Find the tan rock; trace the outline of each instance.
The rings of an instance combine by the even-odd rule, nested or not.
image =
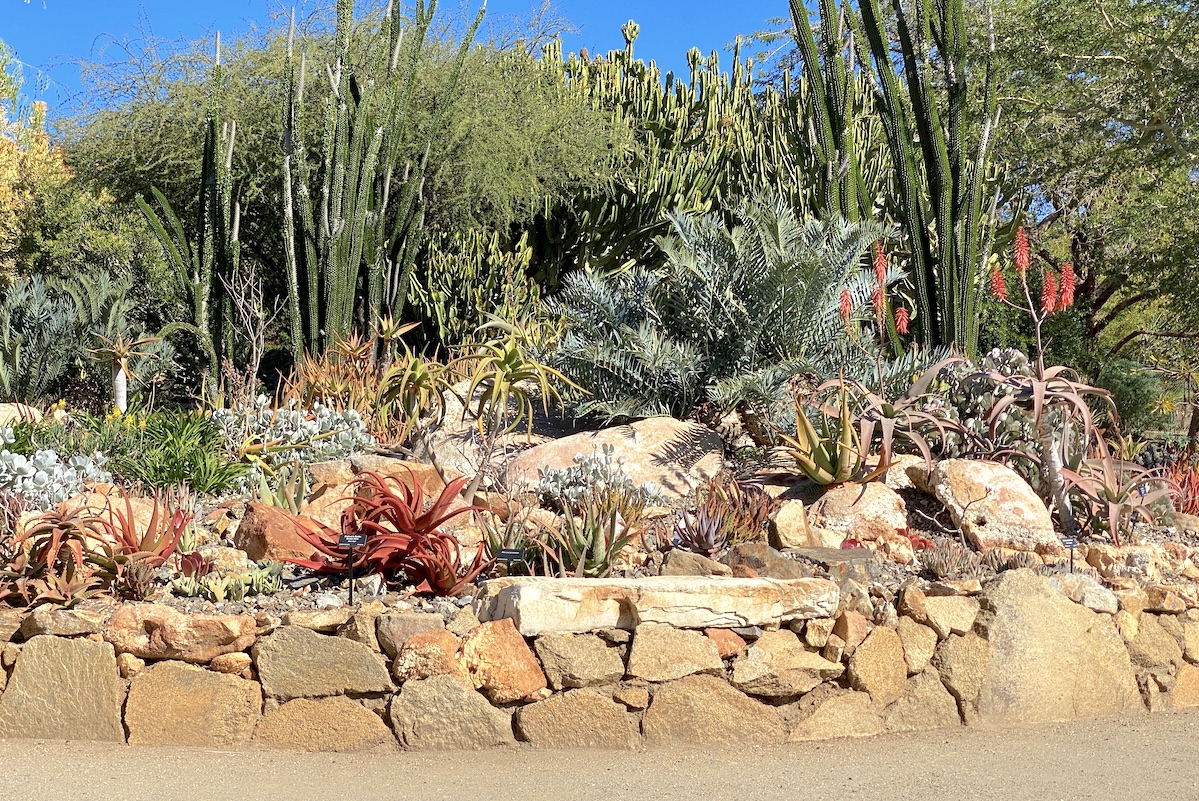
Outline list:
[[[627,713],[622,706],[592,690],[579,689],[519,708],[514,717],[515,729],[520,739],[537,747],[572,748],[634,749],[640,745],[640,738],[635,718]]]
[[[871,482],[864,484],[847,484],[831,488],[810,507],[808,518],[813,527],[839,533],[844,537],[851,537],[865,543],[876,541],[891,542],[898,535],[906,535],[908,528],[906,506],[902,498],[891,488],[880,482]]]
[[[460,650],[461,644],[457,637],[444,629],[415,632],[405,640],[391,666],[391,672],[397,683],[413,680],[423,680],[433,676],[446,674],[462,676],[470,676]]]
[[[463,638],[462,653],[475,684],[493,703],[504,704],[528,698],[547,687],[546,676],[536,658],[510,619],[482,623]]]
[[[961,528],[968,541],[979,551],[1001,548],[1041,553],[1046,548],[1061,548],[1048,509],[1026,481],[1010,468],[996,462],[966,459],[951,459],[939,462],[929,475],[929,483],[935,496],[947,507],[954,525]]]
[[[1199,662],[1199,620],[1187,618],[1183,620],[1183,639],[1184,657],[1191,662]]]
[[[100,632],[103,625],[105,616],[101,612],[92,610],[63,608],[47,604],[43,604],[32,610],[22,623],[20,631],[23,637],[27,640],[39,635],[47,635],[63,637],[84,636]]]
[[[122,653],[116,655],[116,664],[119,672],[122,678],[128,680],[133,678],[141,672],[146,669],[146,662],[143,660],[128,653]]]
[[[390,723],[401,743],[406,749],[477,749],[514,743],[511,718],[504,711],[494,708],[484,696],[474,690],[470,679],[457,676],[443,675],[424,680],[406,682],[399,693],[393,697],[389,710]]]
[[[1139,632],[1139,628],[1138,617],[1131,614],[1124,610],[1120,610],[1112,619],[1125,642],[1129,642],[1136,638]]]
[[[240,675],[252,666],[252,660],[249,654],[242,652],[238,652],[216,656],[209,665],[210,669],[218,673],[234,675]]]
[[[1169,694],[1169,708],[1178,709],[1189,708],[1199,706],[1199,668],[1189,664],[1180,666],[1175,677],[1175,683]]]
[[[0,644],[7,644],[20,629],[25,615],[25,611],[18,609],[0,609]]]
[[[898,596],[897,613],[901,616],[906,616],[921,624],[927,624],[928,620],[926,601],[926,596],[921,589],[913,584],[909,584],[901,588]]]
[[[764,542],[745,542],[732,546],[720,561],[732,569],[732,576],[742,578],[765,578],[785,580],[809,578],[812,574],[811,568],[806,564],[798,560],[790,558]]]
[[[930,582],[925,592],[928,597],[941,596],[975,596],[981,593],[982,585],[980,579],[959,579],[953,580],[945,579],[945,580]]]
[[[534,648],[545,672],[549,687],[554,690],[581,688],[612,684],[624,677],[625,667],[619,651],[606,645],[598,636],[587,634],[545,634],[535,639]]]
[[[21,403],[0,403],[0,426],[11,426],[20,422],[39,423],[43,418],[43,413],[36,407]]]
[[[282,620],[283,625],[297,627],[324,633],[333,633],[350,620],[354,613],[354,608],[347,606],[328,608],[295,610],[284,613]]]
[[[916,674],[908,680],[903,695],[885,710],[884,717],[887,731],[894,732],[920,731],[960,726],[961,722],[956,699],[945,689],[935,669]]]
[[[784,739],[783,725],[776,711],[771,707],[750,698],[714,676],[689,676],[663,685],[656,691],[643,720],[643,730],[647,745],[724,745],[737,742],[740,746],[778,743]]]
[[[415,633],[425,631],[444,630],[444,620],[439,613],[415,613],[384,614],[376,619],[376,635],[382,651],[390,658],[395,658],[404,642]]]
[[[631,710],[643,710],[648,707],[650,700],[650,695],[647,687],[643,685],[622,685],[613,692],[613,699]]]
[[[289,701],[267,712],[262,718],[254,732],[254,743],[264,747],[294,751],[315,752],[388,752],[396,749],[395,737],[380,717],[352,699],[338,696],[318,699],[297,699]]]
[[[104,637],[118,652],[129,653],[144,659],[172,659],[196,663],[207,663],[218,655],[243,651],[255,642],[257,625],[252,616],[185,614],[165,605],[155,604],[124,604],[117,607],[105,626]]]
[[[793,698],[809,691],[823,682],[840,676],[844,670],[842,666],[804,648],[794,633],[786,629],[766,632],[752,644],[746,653],[733,662],[732,683],[737,689],[750,695],[773,698]]]
[[[261,713],[262,698],[260,685],[234,676],[220,674],[182,662],[166,661],[154,665],[138,674],[131,683],[124,719],[129,732],[128,743],[179,746],[230,746],[247,742]]]
[[[830,634],[821,652],[824,659],[838,664],[843,658],[845,653],[845,641],[835,634]]]
[[[866,617],[859,613],[850,610],[846,610],[839,613],[831,633],[841,638],[844,643],[845,653],[852,654],[855,649],[865,640],[870,628],[870,624]]]
[[[215,545],[205,545],[197,550],[210,561],[215,572],[234,573],[243,573],[254,569],[255,565],[245,552],[238,548]]]
[[[776,548],[802,548],[823,547],[838,548],[846,536],[845,532],[813,527],[809,524],[804,502],[798,499],[789,499],[782,502],[769,523],[770,545]]]
[[[376,600],[361,605],[354,612],[351,618],[337,630],[338,635],[362,643],[375,652],[382,651],[377,636],[376,620],[387,610],[382,601]]]
[[[666,555],[660,572],[661,576],[727,576],[732,574],[732,569],[728,566],[717,561],[692,552],[677,548],[673,548]]]
[[[38,636],[24,644],[0,701],[0,739],[37,739],[124,742],[125,736],[121,715],[125,694],[124,683],[119,677],[112,645],[83,639],[67,639],[49,636]]]
[[[1083,573],[1060,573],[1050,577],[1050,584],[1071,600],[1095,611],[1114,615],[1119,609],[1119,603],[1115,593],[1102,586],[1095,578]]]
[[[1144,587],[1145,597],[1145,611],[1156,613],[1163,613],[1178,614],[1186,611],[1187,606],[1184,600],[1177,595],[1171,588],[1156,584],[1149,584]]]
[[[925,598],[926,621],[928,626],[934,630],[941,639],[945,639],[951,634],[965,634],[972,629],[979,611],[979,602],[974,598],[962,596],[944,596]]]
[[[250,502],[234,536],[234,545],[245,552],[251,560],[258,561],[265,559],[280,561],[287,559],[311,559],[316,550],[300,533],[301,525],[297,518],[280,508],[256,502]]]
[[[641,623],[664,623],[680,628],[735,628],[745,626],[773,626],[797,620],[834,616],[840,597],[838,586],[829,580],[808,578],[791,580],[722,578],[658,577],[639,579],[552,579],[524,577],[486,581],[474,603],[480,620],[512,619],[523,636],[535,636],[546,632],[581,633],[617,628],[631,630]]]
[[[718,474],[723,466],[723,444],[719,436],[704,426],[667,417],[654,417],[626,425],[577,434],[550,441],[525,450],[509,463],[507,479],[509,488],[515,490],[530,486],[537,481],[541,470],[561,470],[573,466],[576,455],[596,452],[606,445],[611,446],[614,458],[623,460],[623,468],[635,484],[650,483],[657,485],[672,502],[680,503],[705,482]]]
[[[824,618],[822,619],[810,620],[805,623],[804,628],[804,641],[810,647],[818,649],[823,648],[826,644],[835,624],[834,618]]]
[[[899,617],[897,631],[903,645],[905,663],[909,674],[918,674],[923,672],[928,666],[935,651],[938,641],[938,636],[933,629],[915,622],[911,617]]]
[[[627,670],[629,676],[655,682],[669,681],[697,673],[723,674],[724,668],[717,646],[713,641],[698,632],[676,629],[667,625],[647,623],[637,626],[629,656]]]
[[[901,639],[895,631],[885,627],[876,627],[849,658],[848,673],[850,685],[856,690],[868,693],[875,703],[884,706],[896,700],[903,694],[907,679],[907,668]]]
[[[251,652],[265,695],[281,701],[305,697],[319,697],[349,693],[360,694],[383,693],[393,688],[383,661],[365,646],[344,638],[320,634],[304,628],[284,626],[256,643]]]
[[[817,691],[800,700],[788,714],[791,724],[787,740],[793,742],[874,736],[884,731],[884,723],[878,708],[872,704],[870,696],[866,693],[833,690],[825,692]]]
[[[1143,708],[1128,652],[1110,616],[1096,613],[1071,602],[1050,587],[1047,579],[1029,570],[1010,570],[989,583],[980,598],[982,609],[969,635],[954,636],[940,646],[933,660],[947,688],[958,698],[965,721],[1000,725],[1114,715]]]
[[[1138,622],[1138,633],[1128,644],[1128,653],[1133,664],[1139,667],[1148,668],[1170,665],[1181,665],[1183,658],[1183,651],[1179,644],[1163,627],[1155,615],[1143,614]]]
[[[480,625],[480,621],[472,608],[468,606],[458,609],[450,620],[446,624],[446,629],[452,633],[460,637],[465,637]]]
[[[728,659],[744,654],[748,646],[745,640],[735,632],[730,629],[718,628],[709,628],[704,630],[704,634],[716,644],[719,655],[723,659]]]

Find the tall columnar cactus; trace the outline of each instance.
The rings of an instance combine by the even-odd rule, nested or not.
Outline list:
[[[334,58],[323,73],[328,84],[319,147],[320,164],[312,164],[301,112],[305,102],[307,62],[303,54],[296,60],[293,39],[288,46],[289,78],[284,120],[283,189],[282,195],[289,320],[293,352],[298,361],[306,350],[320,350],[381,313],[399,314],[406,300],[423,221],[422,191],[428,154],[456,88],[464,60],[484,13],[480,10],[449,65],[449,75],[423,140],[413,142],[413,131],[406,130],[436,0],[416,2],[410,27],[405,30],[391,2],[365,54],[352,60],[353,0],[338,0]]]
[[[612,112],[618,128],[626,122],[630,131],[609,184],[600,193],[589,187],[581,189],[565,212],[552,217],[561,227],[538,240],[539,258],[538,262],[610,272],[631,261],[647,265],[660,258],[653,238],[669,231],[668,211],[732,211],[734,199],[767,189],[784,195],[800,215],[861,217],[880,204],[889,180],[884,132],[870,106],[873,100],[861,79],[849,78],[839,96],[849,107],[841,110],[840,134],[855,145],[841,148],[836,165],[814,145],[826,125],[813,123],[809,110],[810,80],[787,78],[779,88],[756,85],[752,62],[735,50],[730,70],[723,70],[715,52],[706,58],[695,48],[688,53],[688,75],[662,75],[656,64],[636,58],[634,48],[639,29],[632,21],[624,26],[625,48],[594,59],[582,53],[564,58],[559,45],[548,48],[540,64],[554,76],[565,76],[566,88],[597,108]],[[825,192],[826,184],[838,181],[845,163],[854,179],[852,210],[845,208],[845,193]],[[543,275],[551,284],[557,276]]]
[[[991,165],[994,131],[998,121],[994,34],[990,32],[977,109],[967,108],[979,91],[969,83],[965,0],[913,0],[909,4],[891,0],[890,17],[885,20],[881,0],[859,0],[856,11],[849,1],[821,0],[819,6],[822,52],[818,51],[803,1],[790,0],[806,77],[813,90],[813,108],[818,140],[826,144],[824,156],[845,178],[839,187],[844,209],[854,189],[852,139],[843,133],[849,82],[859,72],[867,79],[883,122],[896,186],[897,214],[902,223],[908,249],[916,310],[915,321],[925,347],[952,346],[970,355],[977,351],[979,307],[985,264],[990,255],[998,196]],[[887,35],[892,22],[899,40],[893,43]],[[899,60],[894,57],[893,44],[898,46]]]
[[[210,81],[211,91],[207,116],[193,240],[189,237],[180,217],[165,196],[156,187],[152,190],[158,209],[139,196],[136,201],[149,222],[175,271],[180,293],[188,301],[190,319],[169,324],[158,333],[162,339],[181,331],[193,335],[203,348],[207,361],[207,377],[213,389],[228,345],[228,299],[223,287],[237,270],[240,249],[239,234],[240,205],[233,199],[231,172],[236,123],[222,123],[223,83],[220,37],[217,33],[216,54]]]

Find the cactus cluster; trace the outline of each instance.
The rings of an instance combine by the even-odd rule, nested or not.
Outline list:
[[[1032,414],[1016,404],[1009,405],[996,419],[993,432],[990,420],[991,410],[1002,397],[1018,392],[1014,385],[998,383],[994,376],[1032,376],[1032,365],[1027,356],[1019,350],[995,348],[977,361],[954,361],[945,366],[938,377],[936,397],[931,400],[928,411],[962,427],[967,437],[952,435],[938,445],[945,457],[986,456],[998,450],[1011,450],[1031,454],[1036,454],[1037,437]]]
[[[963,579],[976,577],[981,573],[983,564],[979,556],[967,548],[953,542],[944,542],[920,553],[919,557],[922,568],[936,579]]]
[[[277,594],[283,590],[282,565],[271,561],[262,561],[250,570],[242,573],[206,574],[195,573],[182,575],[171,582],[170,587],[173,594],[180,597],[202,597],[214,603],[239,602],[248,596]]]
[[[1038,569],[1042,564],[1033,554],[1025,552],[1010,553],[1006,554],[996,550],[991,550],[983,554],[981,561],[982,566],[996,573],[1019,569]]]
[[[76,455],[64,462],[54,450],[38,450],[30,458],[10,451],[6,447],[16,442],[12,428],[0,428],[0,446],[5,446],[0,452],[0,493],[11,493],[21,496],[28,505],[42,511],[51,509],[66,499],[82,492],[87,482],[98,483],[111,481],[111,476],[104,468],[106,458],[99,452],[92,456]]]

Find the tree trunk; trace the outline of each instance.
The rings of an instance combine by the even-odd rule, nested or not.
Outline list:
[[[112,379],[113,399],[115,407],[123,414],[127,411],[128,374],[123,365],[119,362],[114,362]]]

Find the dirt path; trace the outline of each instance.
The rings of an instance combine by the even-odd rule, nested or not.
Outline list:
[[[1199,713],[1177,714],[998,731],[963,730],[737,751],[657,750],[638,753],[502,750],[465,754],[311,755],[271,752],[107,746],[38,741],[0,742],[0,799],[111,799],[145,801],[355,799],[432,801],[511,800],[518,801],[671,801],[841,800],[1022,801],[1199,799]]]

